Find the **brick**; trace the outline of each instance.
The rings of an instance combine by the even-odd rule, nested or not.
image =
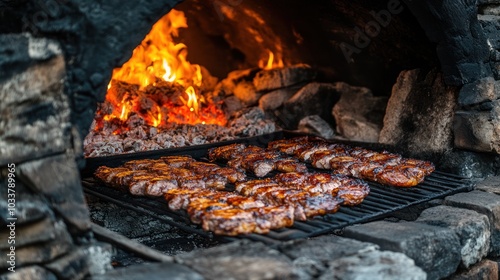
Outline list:
[[[473,191],[468,193],[461,193],[451,196],[445,198],[444,203],[446,205],[473,210],[487,216],[489,220],[491,228],[490,255],[493,256],[500,256],[500,196],[482,191]]]
[[[443,227],[452,229],[459,238],[461,246],[461,266],[467,268],[483,259],[488,253],[490,245],[490,224],[487,216],[471,210],[463,209],[447,206],[438,206],[424,210],[416,222],[421,222],[430,225]]]
[[[382,250],[386,250],[403,253],[414,260],[416,265],[423,269],[428,275],[428,279],[439,279],[450,275],[455,272],[460,262],[461,258],[459,250],[460,244],[458,237],[452,230],[440,227],[427,225],[422,223],[410,222],[404,222],[394,223],[383,221],[374,222],[345,228],[345,236],[367,242],[371,242],[379,245]]]
[[[467,280],[471,279],[478,280],[499,280],[498,273],[498,263],[494,261],[488,260],[484,260],[465,272],[461,272],[456,274],[449,278],[451,280]]]

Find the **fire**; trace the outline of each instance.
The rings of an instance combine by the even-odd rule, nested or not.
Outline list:
[[[275,68],[282,68],[284,67],[284,63],[282,59],[283,58],[275,59],[275,55],[272,51],[268,50],[268,58],[266,63],[266,59],[260,60],[259,63],[259,67],[263,69],[268,70]],[[280,57],[280,56],[281,55],[277,56]]]
[[[198,114],[198,99],[196,93],[196,92],[192,86],[191,86],[185,91],[188,97],[188,100],[186,101],[181,97],[184,103],[189,107],[191,112],[196,112],[194,113]]]
[[[100,112],[102,121],[123,123],[121,131],[128,129],[125,123],[130,117],[136,115],[143,119],[145,124],[160,128],[170,122],[186,124],[211,124],[226,125],[227,119],[219,104],[206,103],[202,92],[203,84],[202,66],[190,63],[187,59],[187,45],[173,41],[179,34],[179,29],[188,27],[186,17],[182,11],[173,10],[153,25],[150,32],[133,52],[131,58],[119,68],[113,70],[112,78],[108,86],[106,98],[107,103],[111,104],[111,109],[105,106],[107,112]]]

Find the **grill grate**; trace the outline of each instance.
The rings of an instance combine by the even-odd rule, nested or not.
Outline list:
[[[390,187],[376,183],[368,182],[371,189],[370,195],[360,205],[352,207],[342,206],[337,213],[313,218],[303,222],[295,222],[293,227],[276,230],[264,235],[251,234],[238,237],[264,242],[270,244],[277,242],[316,236],[334,231],[355,224],[382,218],[393,212],[421,203],[471,189],[471,183],[466,179],[454,175],[436,171],[425,179],[422,183],[415,187],[406,189]],[[187,154],[199,159],[206,155],[208,148],[239,142],[260,146],[264,146],[270,141],[287,137],[296,136],[296,134],[281,132],[264,136],[208,145],[149,152],[88,159],[87,169],[82,172],[84,176],[83,183],[85,192],[90,195],[95,196],[123,207],[144,213],[185,231],[198,234],[205,237],[214,238],[212,234],[204,231],[199,227],[191,224],[186,213],[170,211],[166,201],[162,198],[147,198],[135,196],[102,186],[90,176],[98,166],[104,165],[114,167],[130,160],[144,158],[158,158],[165,155]],[[229,241],[235,239],[228,237],[221,238]],[[318,170],[324,172],[328,171]]]

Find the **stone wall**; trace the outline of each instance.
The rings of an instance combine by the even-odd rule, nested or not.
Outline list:
[[[479,13],[478,18],[487,38],[489,49],[489,63],[493,73],[490,77],[485,77],[464,85],[460,92],[458,103],[460,107],[455,116],[454,123],[455,146],[464,149],[482,152],[492,152],[500,155],[500,1],[494,0],[481,0],[479,3]]]

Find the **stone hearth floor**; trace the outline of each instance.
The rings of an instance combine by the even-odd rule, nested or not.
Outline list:
[[[500,177],[492,177],[478,183],[473,191],[454,195],[397,213],[391,218],[345,228],[341,236],[333,235],[326,235],[310,239],[293,241],[272,247],[257,242],[239,241],[228,244],[174,256],[174,263],[151,263],[116,269],[93,279],[146,279],[150,280],[161,279],[371,279],[443,279],[498,279],[498,259],[500,252]]]

